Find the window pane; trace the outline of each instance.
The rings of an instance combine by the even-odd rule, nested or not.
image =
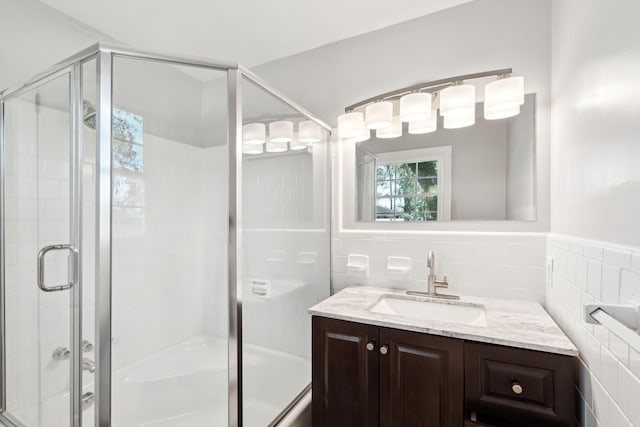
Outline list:
[[[409,194],[416,194],[416,181],[413,179],[404,179],[396,181],[396,186],[394,194],[402,195]]]
[[[400,179],[415,178],[416,174],[416,163],[400,163],[396,165],[396,179]]]
[[[438,196],[428,196],[426,197],[418,198],[417,200],[416,213],[417,219],[424,221],[437,220],[437,210]]]
[[[418,175],[421,177],[437,177],[437,161],[429,161],[427,162],[420,162],[418,165]]]
[[[383,196],[388,196],[392,194],[394,190],[394,181],[378,181],[376,187],[376,193],[378,197]]]
[[[115,174],[114,178],[113,201],[114,206],[135,207],[145,207],[145,184],[143,176],[129,175],[125,175]]]
[[[377,167],[377,180],[379,181],[392,179],[393,177],[392,165],[380,165],[378,166]]]
[[[143,172],[144,156],[143,158],[144,146],[135,144],[115,139],[113,141],[113,153],[114,169],[124,169],[132,171]]]
[[[143,144],[143,117],[126,111],[115,108],[113,110],[113,117],[112,124],[113,138],[125,141],[133,142],[139,144]]]
[[[376,199],[376,219],[387,220],[393,216],[392,199],[388,198],[382,199]]]
[[[437,178],[423,178],[418,180],[418,193],[437,193],[438,191]]]

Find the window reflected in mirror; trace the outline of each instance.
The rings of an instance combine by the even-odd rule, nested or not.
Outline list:
[[[484,120],[482,102],[476,105],[476,125],[458,129],[443,129],[442,117],[438,117],[438,130],[432,133],[417,135],[404,131],[401,137],[393,139],[381,139],[373,137],[369,140],[357,143],[355,155],[357,220],[373,222],[412,222],[500,220],[532,221],[536,219],[535,192],[535,94],[528,94],[518,116],[500,120]]]

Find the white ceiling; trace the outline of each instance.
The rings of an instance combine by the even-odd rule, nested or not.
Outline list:
[[[392,25],[468,2],[473,0],[235,0],[47,0],[41,1],[101,32],[137,48],[163,51],[239,62],[246,66],[251,67],[298,53],[333,42]]]

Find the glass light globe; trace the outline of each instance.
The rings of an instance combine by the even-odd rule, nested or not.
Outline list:
[[[321,130],[320,126],[311,120],[299,122],[298,131],[299,141],[303,143],[315,143],[320,142],[321,138]]]
[[[475,123],[475,111],[470,111],[463,114],[444,116],[443,127],[446,129],[456,129],[470,126]]]
[[[485,88],[484,110],[485,118],[489,120],[499,119],[513,116],[518,114],[520,110],[520,106],[524,103],[524,77],[515,76],[513,77],[503,78],[487,84]]]
[[[443,117],[455,115],[463,115],[467,117],[472,113],[469,112],[475,112],[475,86],[466,84],[462,84],[448,87],[440,92],[440,113]]]
[[[382,101],[380,102],[376,102],[367,106],[365,110],[365,123],[368,129],[379,129],[391,126],[393,118],[393,103],[389,101]]]
[[[243,143],[252,145],[260,144],[264,144],[266,140],[266,125],[263,123],[250,123],[242,126],[242,130],[243,134]]]
[[[284,142],[270,140],[266,142],[266,151],[272,153],[286,152],[288,148],[287,146],[287,142]]]
[[[243,153],[246,154],[262,154],[264,145],[262,144],[255,144],[243,143]]]
[[[269,123],[269,138],[271,142],[278,143],[285,143],[289,142],[293,140],[294,127],[293,122],[289,121],[277,121]]]
[[[415,121],[409,122],[408,129],[409,134],[424,134],[433,132],[437,130],[437,110],[432,110],[431,115],[428,119],[424,120]]]
[[[402,123],[398,116],[394,116],[392,120],[392,125],[385,128],[376,130],[376,137],[382,139],[387,139],[396,138],[402,136]]]
[[[364,117],[363,113],[359,112],[351,112],[343,114],[338,117],[338,131],[340,139],[347,139],[356,137],[361,135],[364,124]]]
[[[400,97],[400,112],[399,117],[402,122],[411,122],[421,120],[425,120],[429,118],[431,114],[432,95],[429,93],[411,93]]]
[[[305,142],[301,141],[298,133],[298,136],[294,135],[294,138],[292,142],[290,142],[289,147],[290,149],[296,151],[305,149],[309,146]]]

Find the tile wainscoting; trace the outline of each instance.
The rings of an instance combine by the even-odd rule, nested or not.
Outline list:
[[[640,425],[640,407],[637,403],[637,398],[640,394],[640,354],[623,341],[602,326],[587,324],[584,319],[584,304],[601,303],[627,303],[640,293],[640,248],[623,247],[605,242],[586,240],[563,235],[552,234],[548,237],[547,256],[553,259],[553,271],[546,289],[546,306],[551,315],[580,350],[579,400],[581,415],[580,424],[585,427],[619,427]]]

